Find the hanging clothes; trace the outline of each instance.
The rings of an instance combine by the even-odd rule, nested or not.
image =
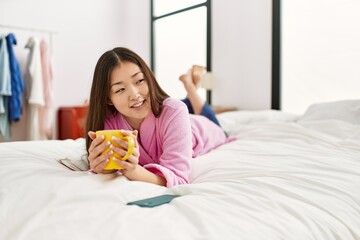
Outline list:
[[[28,131],[28,140],[41,140],[47,138],[41,134],[40,117],[40,109],[45,106],[45,100],[43,83],[41,63],[40,42],[39,38],[30,37],[25,47],[30,49],[30,51],[27,66],[28,75],[29,79],[27,79],[28,86],[27,90],[29,90],[27,94],[29,106]]]
[[[11,76],[8,51],[7,44],[5,35],[1,35],[0,38],[0,133],[6,140],[10,139],[10,127],[8,115],[8,99],[11,94]]]
[[[9,114],[8,114],[10,122],[15,121],[19,121],[22,114],[22,98],[24,89],[24,85],[21,72],[20,67],[14,52],[13,45],[18,44],[16,39],[15,34],[9,33],[6,38],[9,57],[10,68],[11,74],[11,95],[9,98],[8,109],[9,107]]]
[[[40,111],[40,116],[41,136],[43,136],[47,139],[52,139],[54,134],[53,133],[53,114],[54,116],[52,105],[53,99],[53,95],[52,78],[53,78],[51,61],[50,52],[47,44],[43,38],[40,42],[41,63],[44,92],[44,97],[45,103],[44,107]]]

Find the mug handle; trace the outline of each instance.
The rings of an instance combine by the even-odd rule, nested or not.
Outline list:
[[[127,153],[120,159],[122,160],[126,160],[132,155],[134,148],[135,143],[133,137],[129,136],[124,136],[126,137],[122,138],[128,142],[128,148]]]

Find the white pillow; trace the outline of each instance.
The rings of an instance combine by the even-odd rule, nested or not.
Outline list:
[[[241,110],[237,111],[231,111],[218,114],[217,117],[222,127],[227,133],[231,134],[241,129],[244,125],[256,123],[267,122],[271,121],[282,122],[286,122],[295,121],[299,116],[294,114],[288,113],[283,112],[278,110]]]
[[[353,124],[357,124],[360,125],[360,100],[343,100],[339,101],[329,102],[315,104],[311,105],[306,111],[303,116],[301,116],[298,120],[299,123],[310,121],[319,120],[338,120]]]

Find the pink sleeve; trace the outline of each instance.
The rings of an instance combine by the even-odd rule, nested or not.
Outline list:
[[[158,175],[162,176],[166,179],[167,183],[166,182],[166,187],[172,187],[176,185],[187,184],[188,182],[188,176],[184,176],[185,174],[183,176],[179,176],[175,174],[176,173],[166,167],[158,164],[148,164],[143,167],[145,168],[151,172]],[[189,172],[188,174],[185,175],[189,175]]]
[[[192,157],[192,134],[190,120],[188,111],[185,105],[181,101],[180,103],[169,107],[162,113],[161,120],[161,130],[157,132],[158,136],[161,140],[163,152],[160,157],[159,164],[152,163],[144,165],[145,168],[154,173],[165,177],[167,181],[167,188],[176,185],[188,183],[190,171],[190,161]]]

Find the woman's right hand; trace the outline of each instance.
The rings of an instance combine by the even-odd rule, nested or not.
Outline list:
[[[109,163],[109,159],[113,152],[111,151],[107,152],[107,153],[102,155],[101,153],[110,146],[110,142],[102,142],[104,141],[104,137],[102,136],[96,137],[96,133],[92,131],[88,131],[88,135],[92,140],[92,141],[88,150],[89,153],[88,158],[90,168],[93,172],[98,173],[111,173],[117,171],[115,170],[104,170],[104,169],[107,165]]]

